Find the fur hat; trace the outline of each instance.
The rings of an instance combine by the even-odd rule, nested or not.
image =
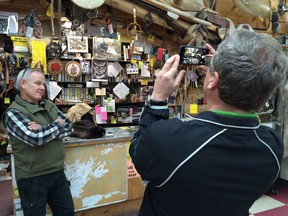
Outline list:
[[[73,123],[73,131],[71,135],[74,136],[82,138],[100,138],[105,136],[106,132],[107,131],[103,128],[95,125],[95,123],[89,120],[81,120]]]

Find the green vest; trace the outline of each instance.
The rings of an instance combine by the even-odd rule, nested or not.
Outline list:
[[[61,139],[56,138],[51,141],[42,147],[34,147],[24,143],[15,137],[9,135],[10,141],[12,148],[14,156],[15,162],[15,170],[16,180],[23,178],[27,178],[41,175],[50,173],[64,169],[64,162],[65,154],[64,145]],[[30,103],[22,99],[17,95],[14,101],[6,111],[11,108],[16,109],[28,116],[31,120],[41,125],[45,125],[54,121],[57,119],[57,109],[53,102],[44,99],[45,103],[44,109],[36,105]]]

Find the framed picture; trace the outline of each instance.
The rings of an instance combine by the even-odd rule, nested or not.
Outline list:
[[[82,69],[82,74],[90,74],[90,61],[85,60],[81,60],[79,61]]]
[[[104,82],[108,81],[108,62],[104,60],[97,60],[93,59],[92,72],[92,81],[104,81]]]
[[[88,53],[88,37],[86,36],[68,36],[67,39],[68,52],[87,53]]]
[[[78,62],[74,61],[72,61],[68,62],[65,66],[65,71],[67,75],[73,78],[74,78],[78,77],[82,75],[82,70],[81,66]]]
[[[139,73],[138,70],[138,65],[136,64],[126,64],[126,73],[129,74],[138,74]]]
[[[118,39],[106,38],[94,37],[93,40],[93,55],[95,59],[110,60],[121,60],[121,43]]]
[[[64,72],[64,68],[62,63],[61,61],[57,59],[52,59],[54,60],[50,60],[48,63],[48,73],[52,75],[57,75],[63,72]]]

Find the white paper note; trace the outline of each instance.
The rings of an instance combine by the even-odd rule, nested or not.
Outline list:
[[[49,84],[49,99],[53,101],[58,94],[59,94],[62,89],[57,83],[57,82],[50,81]]]
[[[111,77],[117,77],[120,72],[123,68],[120,64],[120,63],[116,61],[116,62],[113,63],[111,62],[108,63],[108,76]]]
[[[121,82],[117,84],[113,89],[114,94],[121,99],[125,98],[128,94],[129,94],[130,90],[123,82]]]
[[[142,63],[141,72],[141,77],[150,77],[150,71],[148,69],[148,64],[146,63]]]

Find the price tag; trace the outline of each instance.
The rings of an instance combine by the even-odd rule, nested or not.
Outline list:
[[[154,65],[154,58],[150,58],[149,63],[152,68]]]
[[[198,112],[198,105],[196,104],[190,104],[190,113],[193,114],[197,114]]]
[[[148,80],[141,80],[141,84],[142,86],[147,85],[148,85]]]
[[[10,104],[10,98],[9,97],[5,97],[4,100],[4,104]]]

